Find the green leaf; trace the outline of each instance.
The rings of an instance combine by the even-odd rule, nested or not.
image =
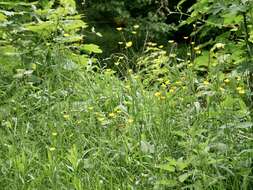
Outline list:
[[[45,35],[56,30],[56,26],[54,22],[50,21],[45,21],[47,22],[33,23],[29,23],[24,25],[24,28],[27,30],[43,35]]]
[[[83,45],[80,49],[82,51],[84,51],[88,53],[102,53],[103,52],[99,47],[98,45],[92,44],[87,44]]]
[[[167,179],[158,181],[157,182],[156,184],[159,185],[163,185],[169,187],[174,187],[178,185],[178,182],[176,180],[172,179]]]
[[[64,30],[68,32],[75,30],[80,30],[82,28],[86,28],[87,26],[87,24],[81,20],[67,20],[63,21],[62,25]]]
[[[229,13],[227,14],[223,14],[222,16],[224,19],[224,24],[227,25],[231,24],[235,24],[239,23],[243,21],[243,16],[241,15],[236,15],[233,13]]]
[[[192,172],[187,172],[189,173],[185,173],[179,176],[178,179],[178,180],[182,183],[189,178],[192,174]]]
[[[153,145],[146,141],[142,140],[141,142],[141,146],[140,147],[142,152],[145,153],[154,153],[155,149],[154,145]]]
[[[178,160],[176,164],[178,170],[181,171],[188,167],[189,163],[186,162],[182,160]]]
[[[157,168],[171,172],[175,172],[175,167],[173,165],[169,164],[165,164],[161,165],[158,165]]]
[[[0,21],[6,21],[6,17],[7,18],[4,14],[0,13]]]

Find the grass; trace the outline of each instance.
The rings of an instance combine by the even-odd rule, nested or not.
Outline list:
[[[198,78],[191,68],[181,71],[175,66],[170,67],[171,87],[158,86],[148,89],[143,85],[141,75],[137,73],[128,72],[123,80],[119,80],[111,69],[106,69],[94,72],[81,65],[76,65],[70,70],[63,66],[69,62],[60,55],[56,55],[45,64],[34,70],[33,74],[12,79],[11,74],[2,68],[0,91],[1,98],[0,105],[0,186],[2,190],[17,189],[162,189],[241,189],[248,190],[252,188],[252,163],[253,151],[252,121],[250,115],[250,111],[244,102],[245,97],[235,93],[235,88],[232,84],[235,79],[231,78],[231,84],[226,84],[224,92],[219,90],[219,81],[196,83]],[[35,80],[36,76],[41,76],[40,80]],[[172,85],[176,86],[171,90]]]

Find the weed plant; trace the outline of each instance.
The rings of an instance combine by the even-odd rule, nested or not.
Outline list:
[[[252,116],[250,106],[251,91],[247,81],[249,76],[235,71],[227,72],[226,62],[221,58],[227,45],[219,43],[214,44],[210,52],[213,56],[208,65],[201,66],[200,56],[203,52],[197,44],[191,43],[184,57],[177,56],[177,44],[171,40],[166,48],[153,42],[146,42],[142,54],[137,58],[133,55],[134,40],[126,40],[122,43],[125,52],[113,55],[106,60],[115,66],[109,70],[102,61],[97,64],[87,55],[81,60],[82,56],[76,55],[62,44],[42,42],[31,46],[31,50],[36,47],[36,51],[30,51],[25,54],[18,53],[1,53],[0,82],[0,189],[6,190],[27,189],[74,189],[78,190],[91,189],[160,189],[213,189],[250,190],[253,186],[253,145]],[[80,49],[99,53],[101,49],[91,44]],[[117,76],[121,71],[121,79]],[[21,40],[21,45],[27,42]],[[3,46],[5,52],[8,46]]]

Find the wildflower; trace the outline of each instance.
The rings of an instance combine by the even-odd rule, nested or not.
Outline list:
[[[161,49],[165,46],[162,45],[160,45],[159,48]]]
[[[167,98],[165,96],[161,96],[160,99],[161,100],[165,100]]]
[[[189,52],[188,51],[187,56],[191,56],[191,53]]]
[[[169,91],[170,92],[172,93],[175,92],[176,88],[175,86],[172,86]]]
[[[205,85],[209,85],[210,83],[206,80],[202,83]]]
[[[118,44],[121,45],[124,43],[121,41],[119,41]]]
[[[135,121],[131,118],[129,118],[127,121],[128,124],[131,124]]]
[[[132,69],[128,69],[128,73],[131,73],[129,74],[133,73],[133,70]]]
[[[33,70],[36,70],[37,66],[34,62],[31,66]]]
[[[170,80],[168,80],[166,81],[165,82],[166,85],[170,84]]]
[[[229,83],[231,81],[229,79],[225,79],[224,81],[225,83]]]
[[[242,95],[243,94],[245,94],[245,90],[241,90],[237,92]]]
[[[131,88],[131,86],[129,85],[125,85],[125,89],[130,90]]]
[[[157,43],[149,42],[146,44],[153,47],[157,45]]]
[[[53,131],[52,136],[57,136],[57,134],[58,133],[54,132]]]
[[[182,85],[182,81],[176,81],[175,84],[178,85]]]
[[[196,47],[194,47],[194,49],[195,51],[199,51],[200,49],[200,47],[198,46]]]
[[[52,152],[56,150],[56,148],[55,147],[51,147],[48,149]]]
[[[105,118],[103,117],[99,117],[97,118],[100,123],[101,121],[101,123],[105,121]]]
[[[164,83],[160,86],[164,89],[166,88],[166,85]]]
[[[168,43],[172,44],[172,43],[176,42],[173,40],[169,40]]]
[[[117,27],[116,30],[121,31],[124,29],[121,27]]]
[[[66,33],[62,36],[67,37],[71,36],[69,35],[71,34]]]
[[[133,29],[138,29],[140,26],[137,24],[133,26],[135,28]]]
[[[136,31],[132,31],[132,34],[136,35],[138,33]]]
[[[195,42],[191,42],[191,45],[195,45]]]
[[[161,92],[157,92],[154,94],[156,97],[160,97],[161,96]]]
[[[64,119],[69,120],[70,119],[70,115],[66,114],[63,115]]]
[[[109,113],[109,117],[113,118],[117,115],[116,114],[112,112],[113,113]]]
[[[130,41],[126,43],[126,48],[128,48],[132,47],[133,44],[132,41]]]
[[[189,37],[186,36],[182,38],[186,39],[184,40],[187,40]]]
[[[236,88],[238,92],[239,91],[243,89],[242,87],[238,87]]]
[[[239,94],[245,94],[245,90],[241,87],[238,87],[236,88]]]

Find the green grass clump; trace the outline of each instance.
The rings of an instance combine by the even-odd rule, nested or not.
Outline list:
[[[183,70],[175,65],[169,66],[169,73],[162,77],[168,80],[148,88],[143,83],[143,73],[127,71],[124,78],[120,80],[115,75],[113,70],[103,69],[93,72],[88,66],[71,63],[61,54],[56,54],[51,59],[47,59],[47,64],[33,66],[33,72],[27,72],[17,76],[5,67],[1,67],[0,104],[0,185],[1,189],[104,189],[246,189],[250,189],[252,185],[252,159],[253,149],[252,122],[249,109],[245,103],[247,90],[242,91],[245,87],[238,88],[241,82],[232,76],[227,80],[218,73],[210,73],[207,81],[197,77],[191,66]]]

